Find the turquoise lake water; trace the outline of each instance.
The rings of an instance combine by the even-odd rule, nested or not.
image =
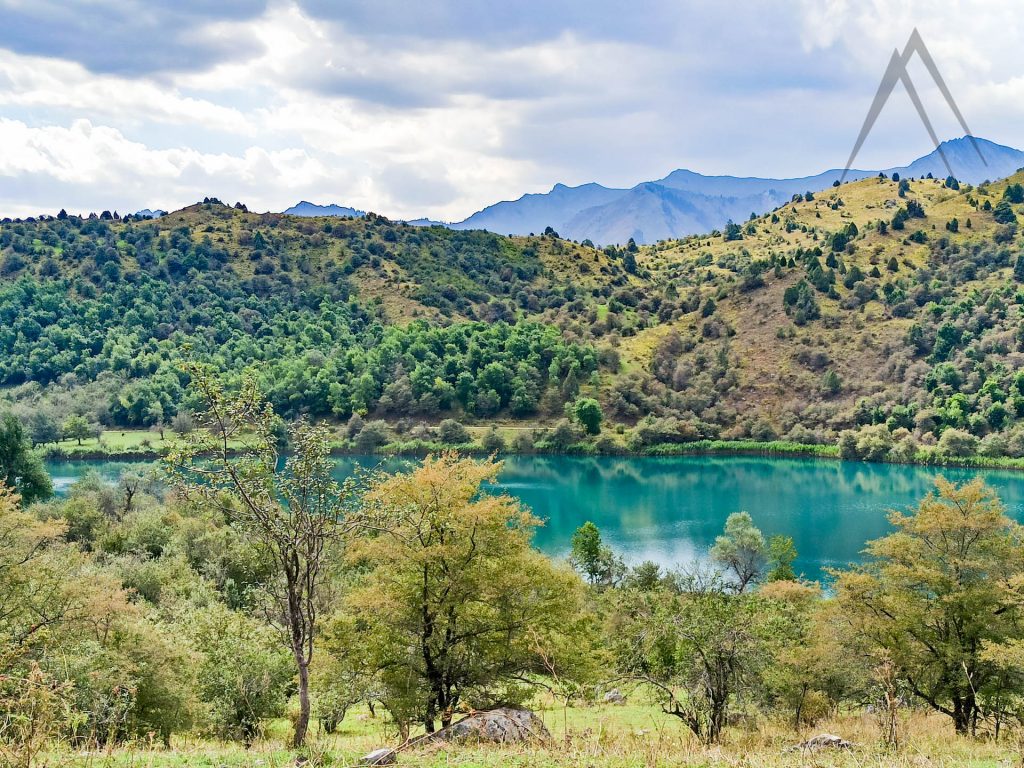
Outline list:
[[[538,456],[507,456],[498,482],[501,488],[525,502],[546,524],[537,532],[536,546],[555,557],[566,554],[573,530],[589,519],[599,527],[608,543],[631,563],[650,558],[667,567],[684,566],[705,556],[729,513],[747,510],[766,535],[779,534],[792,536],[799,552],[797,569],[809,578],[819,578],[824,568],[856,562],[866,542],[891,530],[885,515],[889,509],[908,510],[931,489],[938,474],[958,482],[980,475],[998,492],[1011,516],[1024,521],[1024,472],[969,470],[836,461],[750,457],[679,457],[665,458]],[[63,494],[74,480],[91,469],[114,479],[127,462],[53,462],[46,464],[58,492]],[[350,474],[355,463],[394,469],[409,464],[409,459],[349,458],[338,458],[338,477]]]

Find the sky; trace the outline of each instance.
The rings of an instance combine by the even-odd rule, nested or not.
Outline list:
[[[975,136],[1024,149],[1024,31],[1019,1],[836,0],[719,2],[698,0],[408,0],[177,0],[173,3],[131,0],[0,0],[0,216],[180,207],[210,196],[258,210],[280,211],[301,200],[347,205],[399,218],[462,219],[488,204],[567,183],[627,187],[684,168],[709,173],[793,178],[844,165],[889,58],[917,26]],[[857,168],[903,165],[933,148],[900,85],[857,159]],[[941,138],[963,134],[918,61],[910,69]]]

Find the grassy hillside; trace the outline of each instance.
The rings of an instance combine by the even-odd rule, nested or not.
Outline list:
[[[1022,358],[1021,311],[1024,294],[1013,272],[1022,249],[1015,222],[1000,223],[1022,213],[1019,202],[1000,207],[1006,188],[1024,179],[1020,174],[997,184],[954,190],[938,179],[902,183],[876,177],[834,188],[733,228],[733,232],[664,243],[643,252],[641,261],[665,289],[686,297],[687,306],[700,308],[645,330],[622,344],[623,360],[639,369],[646,368],[690,410],[695,428],[721,427],[721,436],[766,439],[782,435],[805,443],[828,439],[844,428],[885,422],[892,431],[903,426],[928,443],[953,426],[980,436],[1009,429],[1024,410],[1019,369]],[[893,227],[893,219],[908,208],[918,214]]]
[[[853,429],[843,454],[909,460],[938,443],[944,455],[1024,456],[1024,377],[1019,376],[1023,344],[1019,218],[1020,175],[976,188],[942,180],[870,178],[818,193],[722,231],[646,247],[596,249],[552,236],[520,237],[399,225],[374,215],[361,219],[306,218],[245,212],[208,201],[154,221],[67,219],[0,223],[0,350],[0,384],[19,407],[52,412],[55,422],[78,410],[94,422],[119,428],[167,424],[191,407],[177,363],[186,354],[209,362],[230,376],[256,366],[280,414],[386,420],[390,433],[376,442],[435,440],[438,420],[526,427],[517,448],[567,449],[585,440],[578,427],[558,420],[578,397],[597,397],[604,413],[601,449],[640,449],[705,440],[777,441],[834,445],[841,432]]]

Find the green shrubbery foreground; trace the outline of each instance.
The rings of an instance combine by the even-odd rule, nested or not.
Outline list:
[[[734,513],[706,559],[666,571],[654,563],[624,564],[589,522],[575,534],[569,563],[548,559],[530,545],[538,519],[511,497],[480,492],[497,475],[498,463],[446,453],[430,456],[408,473],[367,473],[341,485],[330,479],[329,435],[323,427],[302,421],[290,429],[291,454],[281,467],[276,420],[251,379],[230,393],[200,367],[189,372],[205,405],[196,426],[166,459],[170,480],[126,472],[115,486],[86,477],[63,500],[26,502],[6,486],[0,497],[0,739],[5,763],[41,765],[64,747],[103,748],[154,738],[170,745],[182,733],[253,744],[269,723],[289,713],[292,747],[308,750],[308,729],[331,733],[353,708],[372,707],[399,738],[441,727],[468,710],[546,700],[579,711],[615,687],[673,723],[671,740],[686,732],[700,745],[720,742],[730,725],[751,717],[795,732],[846,712],[871,712],[881,727],[873,738],[898,748],[909,718],[929,710],[961,736],[995,736],[1018,727],[1024,712],[1024,532],[980,480],[958,487],[942,481],[911,515],[892,513],[893,534],[869,544],[865,565],[836,573],[828,590],[797,578],[792,540],[764,536],[747,513]]]

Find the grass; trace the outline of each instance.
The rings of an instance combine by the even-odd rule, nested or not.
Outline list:
[[[664,714],[652,703],[630,703],[624,706],[550,707],[537,710],[553,736],[546,744],[506,746],[478,745],[432,745],[401,752],[399,764],[423,768],[458,766],[544,768],[619,768],[685,766],[712,768],[784,768],[876,766],[880,768],[942,767],[995,768],[1020,762],[1013,737],[999,743],[956,737],[947,718],[915,711],[902,720],[903,745],[892,752],[880,743],[878,726],[869,714],[846,714],[797,733],[782,723],[761,719],[747,728],[729,728],[721,745],[706,747],[696,741],[679,721]],[[56,753],[51,763],[86,768],[273,768],[295,765],[295,754],[286,747],[288,722],[275,720],[265,737],[248,750],[238,745],[194,737],[176,737],[171,751],[143,742],[104,752]],[[334,735],[315,734],[306,753],[312,766],[349,766],[374,749],[398,742],[380,717],[372,718],[364,708],[350,713]],[[809,736],[825,732],[836,733],[858,745],[848,752],[802,753],[788,749]]]
[[[168,429],[162,441],[158,433],[147,430],[128,430],[107,430],[102,432],[98,438],[83,439],[80,444],[76,439],[66,439],[46,446],[45,451],[48,458],[82,458],[122,456],[127,457],[143,457],[158,456],[164,448],[169,447],[174,436]]]

